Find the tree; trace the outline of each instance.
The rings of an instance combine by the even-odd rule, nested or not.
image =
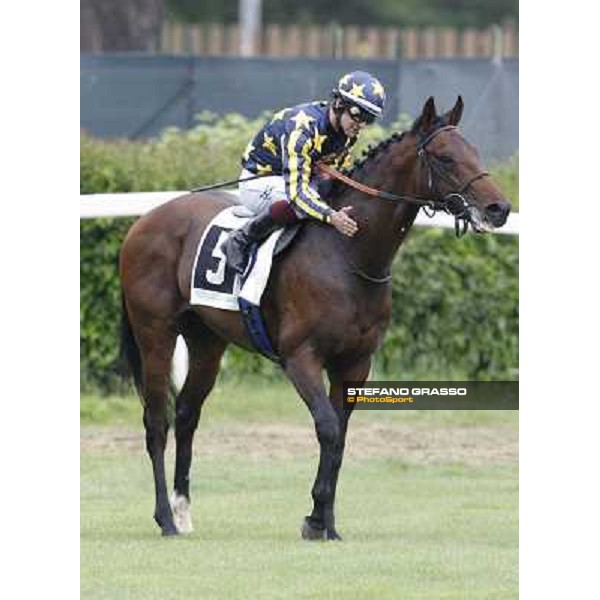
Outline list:
[[[165,0],[81,0],[80,11],[80,52],[120,51],[151,51],[158,49],[161,27],[165,17]]]
[[[486,27],[508,19],[518,21],[518,0],[424,0],[343,0],[302,0],[262,0],[264,23],[295,24],[325,24],[333,21],[342,24],[385,26],[418,26]],[[166,0],[169,14],[173,19],[186,22],[200,22],[235,23],[238,18],[238,0]]]

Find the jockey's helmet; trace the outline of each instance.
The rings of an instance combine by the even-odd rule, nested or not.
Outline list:
[[[339,81],[336,87],[333,91],[333,97],[340,99],[345,108],[348,108],[352,117],[361,117],[366,122],[371,123],[382,114],[385,103],[386,94],[383,86],[378,79],[366,72],[362,71],[354,71],[343,76]]]

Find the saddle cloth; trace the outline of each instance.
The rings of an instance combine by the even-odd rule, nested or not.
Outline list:
[[[243,278],[228,265],[221,248],[230,231],[244,225],[250,217],[247,210],[239,206],[234,206],[223,210],[214,217],[205,230],[197,249],[192,272],[191,285],[190,304],[208,306],[233,311],[240,311],[240,298],[255,306],[260,306],[260,301],[267,284],[277,242],[284,231],[278,230],[271,234],[251,256],[249,265]]]

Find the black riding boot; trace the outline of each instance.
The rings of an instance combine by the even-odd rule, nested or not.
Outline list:
[[[243,274],[248,260],[248,255],[251,245],[261,241],[266,238],[273,232],[282,226],[274,221],[271,216],[269,209],[266,209],[248,222],[241,228],[232,232],[223,244],[222,249],[226,256],[228,265],[240,274]]]

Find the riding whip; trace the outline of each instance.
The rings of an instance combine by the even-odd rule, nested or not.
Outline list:
[[[249,181],[267,176],[272,175],[271,173],[267,174],[260,174],[245,178],[238,179],[222,182],[201,187],[190,190],[191,193],[207,191],[223,187],[242,182]]]

